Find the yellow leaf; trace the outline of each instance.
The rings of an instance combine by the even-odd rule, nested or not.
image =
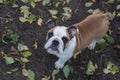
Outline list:
[[[18,4],[13,4],[12,6],[13,8],[17,8],[18,6]]]
[[[115,71],[111,71],[111,72],[114,76],[117,72]]]
[[[35,2],[32,1],[31,4],[31,5],[34,9],[36,5]]]
[[[80,51],[78,52],[73,55],[73,59],[74,59],[78,58],[76,57],[82,52]]]
[[[21,10],[20,13],[23,14],[24,12],[24,10]]]
[[[34,21],[32,19],[28,19],[28,21],[30,24]]]
[[[58,2],[54,5],[57,7],[62,3],[60,2]]]
[[[8,74],[12,74],[12,72],[10,71],[5,72]]]
[[[52,15],[53,20],[54,19],[55,19],[59,18],[55,15]]]
[[[35,40],[34,46],[33,44],[34,49],[37,49],[38,48],[38,44]]]
[[[43,21],[40,17],[37,22],[37,23],[40,27],[41,25],[42,27]]]

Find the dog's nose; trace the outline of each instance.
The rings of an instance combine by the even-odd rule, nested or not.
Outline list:
[[[52,45],[54,46],[58,46],[59,42],[57,40],[53,40]]]

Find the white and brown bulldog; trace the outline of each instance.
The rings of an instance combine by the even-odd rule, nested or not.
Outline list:
[[[50,21],[47,21],[49,22],[47,23],[51,25],[48,27],[52,28],[48,31],[46,38],[47,42],[44,47],[45,47],[45,48],[48,52],[48,53],[56,55],[58,58],[58,59],[55,63],[55,67],[58,68],[58,69],[63,67],[66,61],[68,61],[73,55],[75,53],[84,49],[88,47],[91,50],[95,48],[96,42],[100,40],[106,33],[108,31],[109,25],[108,16],[107,18],[106,14],[93,14],[89,16],[82,21],[71,26],[72,27],[58,26],[53,26],[54,22]]]

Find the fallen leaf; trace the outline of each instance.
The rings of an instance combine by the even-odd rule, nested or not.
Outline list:
[[[5,61],[7,64],[11,64],[15,62],[13,57],[6,57],[8,56],[4,57]]]
[[[54,19],[55,19],[59,18],[55,15],[52,15],[53,20]]]
[[[12,70],[10,71],[14,72],[18,71],[19,68],[10,69]]]
[[[14,4],[13,3],[12,8],[17,8],[18,6],[18,4]]]
[[[30,24],[34,21],[36,21],[37,17],[36,15],[32,14],[30,14],[29,18],[28,16],[28,21]]]
[[[58,11],[53,9],[54,10],[47,10],[49,11],[51,15],[55,15],[59,12]]]
[[[38,25],[41,26],[42,26],[43,22],[42,18],[39,18],[37,22]]]
[[[44,76],[45,77],[41,79],[43,80],[50,80],[50,76]]]
[[[51,0],[43,0],[42,3],[44,6],[48,4],[48,2],[49,4]]]
[[[108,0],[108,3],[113,4],[115,0]]]
[[[66,0],[67,4],[68,3],[72,0]]]
[[[3,3],[3,0],[0,0],[0,3]]]
[[[6,44],[8,43],[4,40],[4,39],[6,35],[7,34],[2,34],[2,42]]]
[[[28,3],[30,1],[26,0],[20,0],[24,3]]]
[[[91,14],[92,13],[95,11],[93,9],[89,9],[87,12]]]
[[[120,9],[120,5],[117,5],[116,8],[118,11]]]
[[[24,57],[23,59],[22,57],[20,58],[22,62],[26,63],[30,61],[28,59]]]
[[[36,5],[34,1],[30,1],[31,6],[32,6],[34,9]]]
[[[94,70],[97,69],[96,65],[98,64],[93,65],[93,62],[91,61],[90,60],[87,66],[86,74],[89,75],[94,75],[92,74],[96,71]]]
[[[85,5],[85,7],[89,7],[93,5],[93,2],[86,2]]]
[[[78,52],[73,55],[73,59],[74,59],[78,58],[76,57],[82,52],[80,51]]]
[[[21,52],[21,55],[24,57],[28,57],[32,55],[33,54],[29,51],[25,51]]]
[[[18,43],[18,47],[17,45],[18,51],[20,51],[29,50],[27,46],[20,43]]]
[[[29,20],[23,17],[19,17],[19,20],[23,23],[27,21]]]
[[[114,38],[106,34],[104,37],[110,44],[114,44]]]
[[[54,5],[57,7],[58,7],[61,5],[59,4],[63,4],[59,1]]]
[[[24,76],[28,76],[28,70],[26,69],[22,69],[22,73]]]
[[[35,50],[36,49],[38,48],[38,44],[36,40],[33,46]]]
[[[66,78],[68,78],[69,74],[70,74],[70,70],[68,65],[66,65],[65,67],[64,65],[63,72]]]

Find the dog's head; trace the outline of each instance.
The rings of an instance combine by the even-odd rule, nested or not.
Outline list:
[[[68,28],[64,26],[55,26],[55,23],[53,21],[49,21],[47,24],[47,27],[51,28],[48,30],[46,38],[47,42],[44,47],[46,47],[44,48],[48,50],[47,51],[51,54],[58,55],[63,53],[65,48],[67,48],[68,45],[70,40],[72,40],[70,39],[74,37],[76,32],[77,32],[77,29],[73,26],[69,28]]]

